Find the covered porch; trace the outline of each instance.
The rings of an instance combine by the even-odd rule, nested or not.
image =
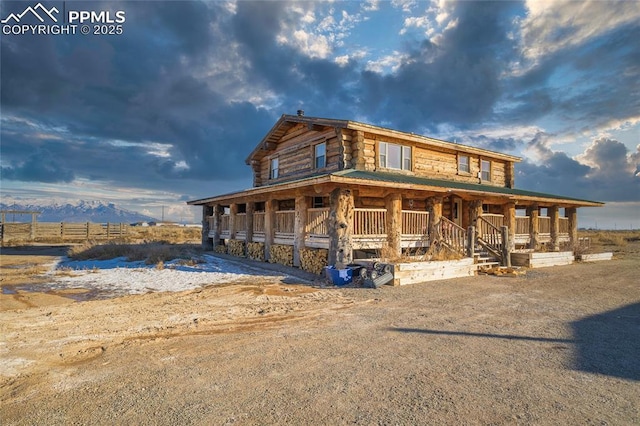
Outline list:
[[[531,250],[559,251],[563,245],[570,248],[577,244],[577,207],[597,206],[601,203],[487,185],[476,185],[374,172],[344,171],[190,202],[203,207],[203,246],[210,248],[233,243],[237,252],[259,251],[269,261],[273,246],[289,247],[293,266],[300,266],[301,253],[316,250],[326,258],[329,265],[345,265],[358,258],[379,255],[382,250],[391,257],[414,253],[438,244],[467,257],[473,257],[480,246],[499,258],[519,247]]]

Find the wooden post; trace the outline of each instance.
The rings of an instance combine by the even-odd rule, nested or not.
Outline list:
[[[86,222],[86,239],[89,240],[91,236],[90,229],[90,222]]]
[[[328,222],[329,243],[328,264],[337,268],[343,268],[348,264],[352,262],[353,255],[352,246],[352,240],[354,205],[354,200],[352,192],[348,189],[337,188],[330,193],[330,210]]]
[[[254,220],[255,206],[255,202],[246,202],[246,234],[245,247],[248,243],[253,241],[253,232]]]
[[[535,250],[539,250],[539,209],[538,205],[533,205],[527,208],[527,214],[529,217],[529,233],[530,237],[529,248]]]
[[[61,239],[64,239],[65,237],[65,235],[64,222],[61,222],[61,226],[60,231]]]
[[[511,260],[510,256],[511,252],[510,246],[511,247],[510,241],[511,237],[509,230],[509,227],[505,226],[501,226],[501,235],[503,244],[502,245],[502,266],[511,267]]]
[[[559,210],[558,206],[552,206],[548,208],[548,214],[550,218],[550,235],[552,251],[557,252],[560,250],[559,233]]]
[[[385,197],[386,217],[387,245],[388,244],[390,255],[400,257],[402,254],[401,240],[402,226],[402,195],[398,193],[393,193]]]
[[[201,244],[203,249],[208,251],[213,250],[212,240],[209,236],[210,228],[210,224],[209,217],[213,215],[213,206],[203,205],[202,208],[202,221]]]
[[[516,222],[516,208],[514,202],[509,202],[503,205],[504,226],[508,227],[509,235],[508,243],[508,247],[509,253],[513,252],[515,249]]]
[[[300,268],[300,253],[305,247],[305,243],[307,219],[307,210],[308,208],[307,197],[303,196],[296,196],[295,201],[294,235],[293,246],[293,265]]]
[[[577,228],[578,230],[577,221],[577,208],[572,207],[570,208],[565,208],[565,215],[568,219],[569,236],[571,247],[574,248],[578,243],[578,237]]]
[[[476,227],[474,226],[469,226],[467,230],[467,257],[472,258],[475,256],[476,234]]]
[[[439,230],[439,224],[442,216],[443,208],[443,197],[431,197],[426,200],[426,209],[429,213],[429,242],[430,246],[434,241],[440,240],[441,238]]]
[[[238,209],[238,205],[235,203],[231,203],[229,209],[230,212],[229,217],[229,227],[230,239],[235,239],[236,235],[236,217]]]
[[[37,229],[36,214],[32,214],[30,230],[30,238],[32,241],[35,240],[36,236],[36,227]]]
[[[270,249],[274,242],[276,221],[276,215],[275,213],[278,207],[278,200],[269,200],[265,202],[265,221],[264,225],[265,229],[265,260],[270,260]]]
[[[111,239],[110,238],[110,224],[111,223],[107,222],[107,240]]]
[[[473,200],[469,202],[469,226],[477,226],[477,222],[478,218],[482,216],[483,212],[482,208],[483,204],[483,200]]]
[[[214,204],[212,208],[213,224],[213,228],[212,249],[220,245],[221,233],[221,218],[223,210],[222,206],[218,204]]]

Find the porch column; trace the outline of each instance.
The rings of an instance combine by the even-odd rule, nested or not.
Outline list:
[[[429,244],[441,238],[439,231],[439,224],[442,216],[443,208],[443,197],[432,197],[427,199],[426,200],[426,209],[429,214]]]
[[[203,249],[208,251],[213,250],[213,246],[211,238],[209,236],[210,226],[209,217],[213,215],[214,210],[212,206],[202,205],[202,223],[201,244]],[[89,234],[89,226],[87,232]]]
[[[255,207],[255,202],[247,202],[246,205],[246,243],[253,242],[253,227]]]
[[[293,252],[293,265],[300,268],[300,251],[305,248],[305,243],[307,219],[307,212],[308,208],[307,197],[303,196],[299,196],[295,198],[295,210],[294,229]]]
[[[510,202],[503,205],[503,217],[504,215],[503,224],[504,226],[508,227],[508,246],[507,248],[510,254],[515,248],[516,222],[516,208],[514,202]]]
[[[572,207],[570,208],[565,208],[565,215],[568,219],[568,223],[570,244],[573,249],[578,243],[578,237],[577,228],[578,230],[577,221],[577,208]]]
[[[539,209],[538,205],[533,205],[527,208],[527,214],[529,217],[529,233],[530,237],[529,248],[535,250],[539,249]]]
[[[229,214],[229,225],[230,239],[235,239],[236,235],[236,217],[238,209],[238,205],[235,203],[231,203],[229,209],[230,213]]]
[[[274,242],[275,232],[275,220],[276,212],[278,205],[277,200],[267,200],[265,203],[265,215],[264,219],[265,221],[264,225],[265,233],[265,240],[264,244],[265,248],[265,260],[270,260],[270,249]]]
[[[402,223],[402,195],[398,193],[390,194],[385,198],[386,216],[386,221],[387,241],[390,252],[390,255],[401,257],[402,252],[401,245]]]
[[[212,242],[213,249],[220,244],[221,224],[221,218],[223,210],[222,206],[218,204],[214,204],[212,209],[213,223],[213,230],[214,232]]]
[[[353,255],[352,248],[353,217],[354,211],[354,200],[352,192],[348,189],[337,188],[330,193],[330,208],[328,224],[329,241],[328,264],[337,268],[342,268],[352,262]]]
[[[473,200],[469,202],[469,222],[468,226],[473,226],[477,227],[477,222],[478,218],[482,216],[483,212],[482,208],[483,202],[482,200]]]
[[[551,242],[550,240],[552,251],[556,252],[560,250],[559,233],[559,210],[558,206],[552,206],[548,208],[548,214],[550,218],[550,234]]]

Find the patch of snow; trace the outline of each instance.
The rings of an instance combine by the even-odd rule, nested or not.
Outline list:
[[[193,289],[199,287],[251,279],[258,276],[262,279],[273,280],[285,278],[283,275],[225,260],[209,255],[204,255],[201,262],[192,265],[184,264],[179,260],[174,260],[164,263],[163,268],[159,268],[155,265],[148,265],[141,261],[129,262],[123,257],[106,260],[99,260],[77,261],[66,259],[59,263],[56,269],[70,272],[74,276],[61,276],[54,271],[55,281],[49,286],[53,289],[70,288],[82,288],[90,290],[97,290],[114,294],[140,294],[152,291],[166,291],[175,292]]]

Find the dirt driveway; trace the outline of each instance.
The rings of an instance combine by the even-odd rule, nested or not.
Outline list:
[[[0,420],[3,425],[64,424],[220,424],[536,424],[625,425],[640,424],[640,243],[634,242],[614,261],[538,269],[516,278],[484,276],[381,289],[334,289],[291,283],[251,281],[178,293],[157,293],[86,302],[61,304],[0,312]]]

